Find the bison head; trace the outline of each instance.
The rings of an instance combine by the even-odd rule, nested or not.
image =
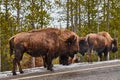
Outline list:
[[[112,44],[112,52],[114,52],[118,51],[117,40],[118,39],[113,39]]]
[[[76,35],[73,35],[69,37],[66,41],[69,51],[69,53],[74,53],[79,51],[78,38]]]
[[[69,65],[70,63],[69,58],[72,57],[73,59],[74,54],[76,54],[79,50],[79,43],[78,45],[79,37],[78,36],[73,34],[73,35],[68,36],[68,37],[65,41],[65,46],[63,46],[65,51],[67,52],[62,52],[62,53],[59,58],[59,60],[60,64],[65,65]],[[66,49],[65,50],[65,48],[66,48]]]
[[[81,38],[79,42],[79,49],[80,47],[79,51],[83,57],[85,54],[88,50],[88,43],[86,39],[87,38]]]

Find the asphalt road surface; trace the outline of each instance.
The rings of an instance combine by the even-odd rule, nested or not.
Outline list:
[[[56,66],[53,68],[55,68],[54,72],[47,71],[43,72],[37,72],[33,73],[25,74],[14,76],[10,76],[5,78],[1,78],[1,80],[120,80],[120,62],[119,60],[117,61],[107,61],[103,62],[87,63],[83,63],[73,64],[71,65],[75,65],[74,66],[66,68],[56,69],[60,66]]]

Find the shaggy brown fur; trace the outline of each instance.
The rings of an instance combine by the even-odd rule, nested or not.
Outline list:
[[[88,56],[88,61],[91,62],[91,54],[93,50],[97,52],[98,54],[99,59],[101,62],[102,58],[102,51],[104,54],[104,56],[106,60],[109,60],[109,51],[116,52],[118,50],[117,45],[117,41],[115,39],[111,38],[111,37],[108,32],[101,32],[97,33],[93,33],[86,35],[86,37],[81,40],[79,44],[80,46],[80,54],[81,52],[83,56],[85,52],[88,52],[89,58]],[[115,46],[112,46],[113,45]]]
[[[68,30],[62,30],[54,28],[44,28],[46,29],[34,30],[26,32],[19,33],[9,39],[10,49],[10,54],[12,55],[14,50],[13,68],[13,75],[16,75],[16,70],[15,72],[16,66],[17,64],[19,67],[20,74],[21,73],[23,73],[20,63],[20,62],[22,59],[24,53],[26,52],[30,55],[34,57],[41,56],[43,57],[44,65],[44,67],[47,67],[47,69],[52,71],[52,60],[60,55],[65,54],[69,55],[71,53],[77,52],[79,49],[79,44],[78,46],[79,38],[75,33]]]

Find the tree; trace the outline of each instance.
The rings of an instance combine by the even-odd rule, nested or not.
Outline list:
[[[2,66],[1,61],[1,46],[2,48],[1,43],[1,34],[0,36],[0,73],[1,71],[1,64]],[[1,23],[0,24],[0,35],[1,33]],[[0,7],[2,2],[2,1],[3,0],[0,0]],[[3,14],[1,12],[1,7],[0,8],[0,14]],[[1,19],[0,17],[0,22],[1,22]],[[3,17],[1,15],[0,16],[1,17]]]
[[[29,0],[28,2],[30,3],[27,7],[29,13],[27,13],[26,17],[25,15],[25,20],[26,22],[24,23],[29,24],[27,25],[31,28],[29,29],[32,29],[42,28],[49,24],[50,16],[45,8],[42,7],[45,7],[47,4],[47,0],[46,2],[43,0]]]
[[[76,0],[75,2],[75,6],[74,9],[75,7],[74,15],[75,13],[74,20],[74,32],[77,32],[78,28],[78,0]]]
[[[109,13],[110,9],[110,2],[111,1],[107,0],[107,28],[109,33],[110,29],[110,25],[109,20],[110,22],[109,18],[110,20],[110,11]]]
[[[67,0],[66,6],[67,8],[67,14],[66,12],[67,16],[67,29],[69,29],[69,0]]]
[[[74,31],[74,27],[73,20],[73,9],[74,5],[73,7],[73,2],[74,1],[70,0],[70,18],[72,31]]]
[[[8,44],[8,39],[12,33],[11,34],[10,27],[14,25],[11,24],[14,23],[14,19],[10,12],[10,7],[11,7],[9,3],[11,3],[7,0],[5,0],[1,2],[4,3],[0,5],[3,5],[1,6],[5,8],[3,12],[1,10],[1,13],[0,18],[1,16],[0,21],[1,23],[0,24],[1,34],[0,32],[1,41],[1,45],[0,43],[1,47],[1,57],[2,61],[1,59],[2,67],[1,71],[2,69],[2,71],[7,70],[9,70],[11,67],[10,68],[11,64],[10,66],[11,61],[10,63],[10,58],[7,56],[10,56],[6,54],[9,52],[8,50],[8,46],[7,42]]]
[[[49,25],[52,16],[49,14],[57,12],[57,16],[56,17],[55,15],[53,20],[55,20],[57,24],[60,24],[60,26],[55,26],[57,27],[61,27],[62,24],[66,24],[65,26],[69,29],[75,32],[79,35],[81,36],[85,36],[87,34],[92,32],[107,31],[112,35],[110,36],[117,38],[119,43],[120,35],[120,17],[119,12],[120,14],[120,9],[119,0],[53,0],[55,1],[49,0],[0,0],[0,44],[1,63],[3,67],[2,66],[2,71],[11,69],[11,60],[8,54],[9,52],[8,39],[15,34],[19,32],[26,31],[33,29],[43,28]],[[53,24],[54,26],[54,21]]]

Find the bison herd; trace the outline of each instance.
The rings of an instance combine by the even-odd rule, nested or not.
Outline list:
[[[88,59],[88,61],[91,61],[91,55],[93,50],[97,52],[99,57],[98,60],[101,60],[102,56],[102,53],[104,53],[104,56],[107,61],[109,58],[109,51],[116,52],[118,49],[117,44],[117,40],[111,37],[108,32],[104,32],[94,33],[89,34],[84,37],[80,37],[75,33],[69,30],[65,30],[54,28],[44,28],[46,29],[33,30],[26,32],[22,32],[17,34],[13,36],[9,39],[10,50],[10,54],[11,56],[14,52],[13,66],[13,70],[12,71],[13,75],[16,75],[16,69],[17,65],[19,68],[19,72],[22,73],[23,73],[23,71],[21,67],[20,61],[22,60],[23,55],[25,52],[34,57],[42,56],[44,65],[44,67],[51,71],[53,70],[53,66],[52,62],[55,58],[59,57],[59,63],[64,65],[68,65],[69,63],[68,58],[69,60],[69,57],[73,58],[75,54],[79,52],[80,54],[84,56],[85,53],[87,52],[89,56]]]

